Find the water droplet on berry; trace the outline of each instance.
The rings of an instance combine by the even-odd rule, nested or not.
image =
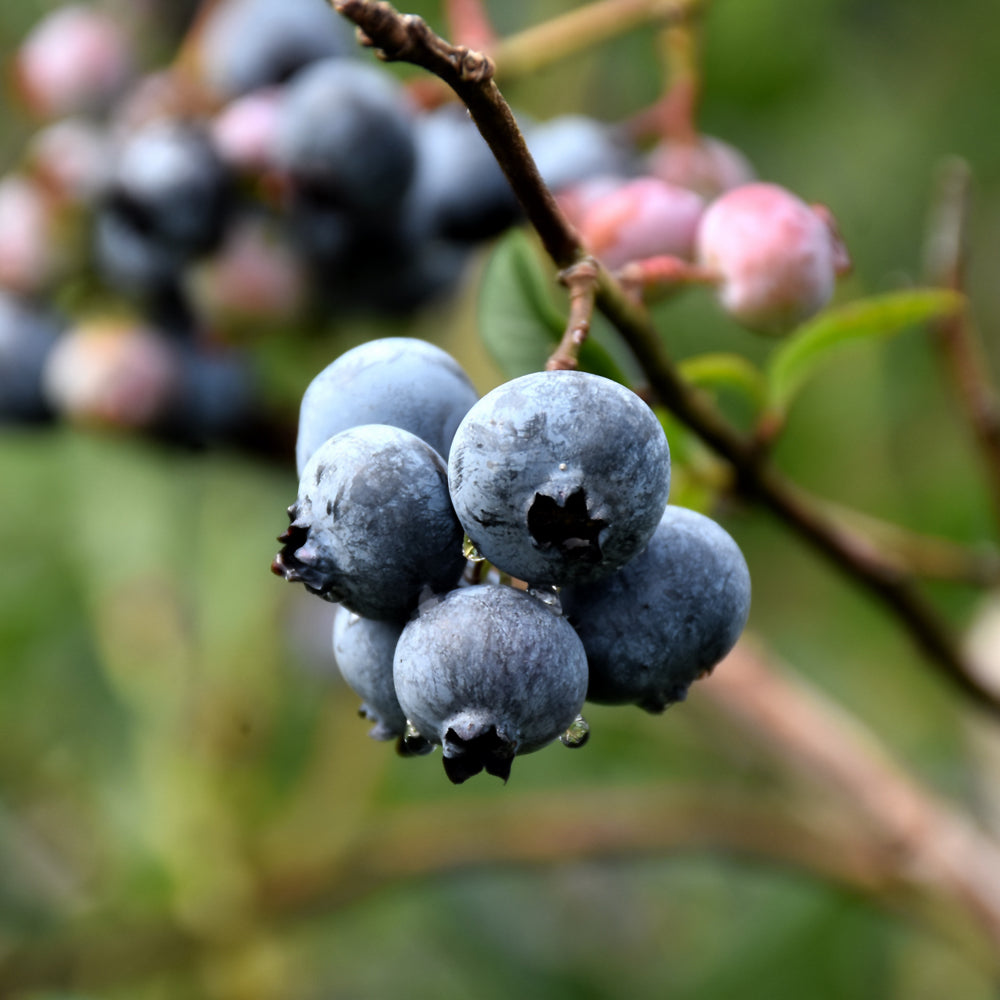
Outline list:
[[[563,745],[573,749],[581,747],[588,741],[590,733],[590,729],[589,725],[582,715],[578,715],[576,719],[564,733],[558,738]]]

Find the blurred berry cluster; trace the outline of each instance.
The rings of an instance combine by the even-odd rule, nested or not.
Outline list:
[[[437,91],[408,88],[356,45],[352,29],[323,0],[207,0],[191,9],[165,64],[147,65],[134,30],[96,3],[61,6],[38,21],[14,54],[13,75],[17,100],[38,125],[17,161],[0,180],[0,421],[67,420],[85,424],[136,429],[195,444],[269,438],[248,342],[262,331],[319,328],[362,313],[404,317],[447,296],[457,285],[473,250],[520,220],[519,202],[464,108]],[[847,261],[828,215],[773,185],[754,183],[750,163],[733,147],[705,135],[665,138],[641,155],[625,130],[579,114],[521,123],[539,170],[588,248],[611,269],[637,273],[640,287],[687,261],[737,320],[764,332],[781,333],[825,304]]]

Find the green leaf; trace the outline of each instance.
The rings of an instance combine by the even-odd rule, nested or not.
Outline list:
[[[568,308],[565,295],[558,286],[553,271],[546,264],[532,239],[522,230],[512,230],[498,242],[484,270],[477,303],[477,319],[481,336],[488,350],[506,375],[511,378],[544,369],[546,361],[563,334]],[[591,334],[580,349],[580,368],[628,384],[638,378],[638,369],[610,325],[595,313],[592,319]]]
[[[513,377],[542,369],[554,345],[561,336],[564,320],[554,303],[550,287],[551,279],[544,274],[537,254],[525,232],[516,228],[498,242],[485,268],[478,296],[477,315],[480,334],[487,348],[507,376]]]
[[[690,357],[679,362],[678,367],[685,380],[697,387],[707,389],[730,389],[740,394],[750,402],[755,410],[763,409],[767,399],[767,383],[759,368],[742,355],[725,352],[713,352]]]
[[[965,298],[955,291],[936,289],[915,289],[869,297],[827,311],[802,326],[773,353],[767,370],[769,406],[776,413],[784,413],[805,381],[844,345],[855,341],[892,336],[910,326],[942,318],[962,308]]]

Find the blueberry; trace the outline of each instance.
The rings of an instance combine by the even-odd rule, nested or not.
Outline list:
[[[423,238],[412,223],[417,221],[394,216],[381,219],[361,218],[323,193],[297,185],[291,191],[286,216],[290,243],[296,248],[312,280],[318,304],[342,315],[361,314],[412,318],[412,311],[442,296],[455,285],[467,260],[464,246],[450,241]]]
[[[286,94],[276,140],[277,164],[290,175],[291,181],[351,213],[376,219],[396,217],[413,175],[416,158],[413,136],[412,109],[400,84],[383,69],[353,60],[327,59],[311,64],[296,74],[286,85]]]
[[[174,291],[178,286],[188,256],[175,247],[159,240],[134,221],[130,213],[113,204],[103,204],[97,208],[92,221],[92,235],[93,251],[97,267],[103,280],[116,291],[124,295],[142,299],[155,298]]]
[[[591,671],[587,699],[608,704],[634,703],[654,713],[684,698],[691,683],[714,667],[733,648],[747,620],[751,594],[750,576],[744,557],[734,540],[715,520],[692,510],[669,505],[647,548],[615,574],[597,582],[564,588],[560,595],[565,612],[583,641]]]
[[[44,394],[42,384],[43,374],[47,360],[60,335],[62,324],[50,313],[22,298],[0,291],[0,421],[27,422],[43,422],[51,417],[52,409]]]
[[[449,481],[453,503],[467,534],[483,556],[501,570],[534,585],[560,585],[598,578],[620,568],[646,545],[666,507],[670,478],[669,448],[663,430],[649,407],[625,386],[599,376],[579,371],[553,371],[529,374],[503,384],[484,396],[466,415],[455,434],[449,461]]]
[[[621,138],[613,127],[585,115],[566,114],[539,124],[525,126],[526,142],[543,179],[549,188],[556,191],[584,180],[605,175],[628,176],[634,172],[634,151]]]
[[[306,65],[325,58],[350,54],[355,48],[352,34],[343,19],[334,16],[325,0],[223,0],[211,8],[195,39],[195,55],[200,73],[211,89],[226,100],[256,89],[282,82]]]
[[[446,773],[457,784],[483,770],[507,780],[514,756],[531,752],[556,740],[578,718],[587,686],[586,658],[581,641],[559,611],[526,592],[502,585],[485,584],[453,590],[437,603],[429,602],[405,627],[395,648],[394,679],[398,700],[408,720],[425,739],[442,746]]]
[[[179,368],[177,389],[165,429],[174,437],[191,445],[202,446],[238,438],[245,428],[255,426],[255,407],[259,400],[257,380],[247,354],[235,349],[210,351],[200,345],[183,343],[176,346]]]
[[[496,235],[514,223],[520,217],[520,207],[511,187],[488,146],[462,105],[446,104],[417,118],[415,123],[416,169],[410,193],[411,211],[418,227],[436,237],[467,242],[484,240]]]
[[[108,197],[109,209],[134,233],[184,257],[191,257],[213,250],[222,238],[231,208],[231,177],[205,130],[192,122],[159,118],[130,134],[119,151],[113,169]]]
[[[273,571],[290,581],[303,583],[307,590],[333,602],[341,602],[357,614],[376,619],[398,619],[413,610],[425,592],[441,592],[455,584],[464,569],[463,532],[449,501],[445,462],[429,445],[408,431],[382,424],[370,424],[348,429],[326,440],[315,452],[302,472],[297,501],[289,510],[291,525],[279,540],[286,543],[272,565]]]
[[[378,621],[361,617],[339,605],[334,617],[332,636],[333,651],[337,666],[345,682],[362,700],[360,714],[374,723],[368,735],[375,740],[397,740],[399,752],[409,755],[424,753],[433,748],[423,738],[407,736],[407,720],[398,702],[393,679],[393,663],[396,645],[406,622]]]
[[[313,453],[328,437],[350,427],[371,423],[389,424],[410,431],[425,441],[443,457],[447,457],[455,431],[462,418],[479,398],[474,386],[456,361],[439,347],[415,338],[391,337],[367,342],[344,353],[316,376],[305,391],[300,408],[296,457],[299,475]]]

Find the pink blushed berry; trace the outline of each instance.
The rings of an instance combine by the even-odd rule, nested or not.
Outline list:
[[[15,71],[21,91],[32,110],[44,118],[102,109],[119,93],[134,71],[131,43],[113,16],[95,7],[83,4],[70,4],[58,8],[38,21],[19,49],[16,58]]]
[[[754,168],[744,154],[730,144],[711,136],[697,135],[690,140],[664,139],[650,153],[647,160],[647,169],[650,174],[670,183],[691,189],[708,198],[716,197],[724,192],[757,180]]]
[[[592,201],[582,212],[578,225],[580,235],[587,248],[609,268],[617,269],[631,261],[657,256],[674,256],[690,260],[693,253],[696,231],[705,206],[704,200],[693,191],[650,177],[640,177],[627,181]]]
[[[833,295],[837,275],[849,270],[849,258],[827,208],[811,206],[779,185],[760,182],[740,186],[714,200],[703,215],[697,237],[697,263],[716,275],[718,299],[728,314],[748,329],[780,337],[821,310]]]

